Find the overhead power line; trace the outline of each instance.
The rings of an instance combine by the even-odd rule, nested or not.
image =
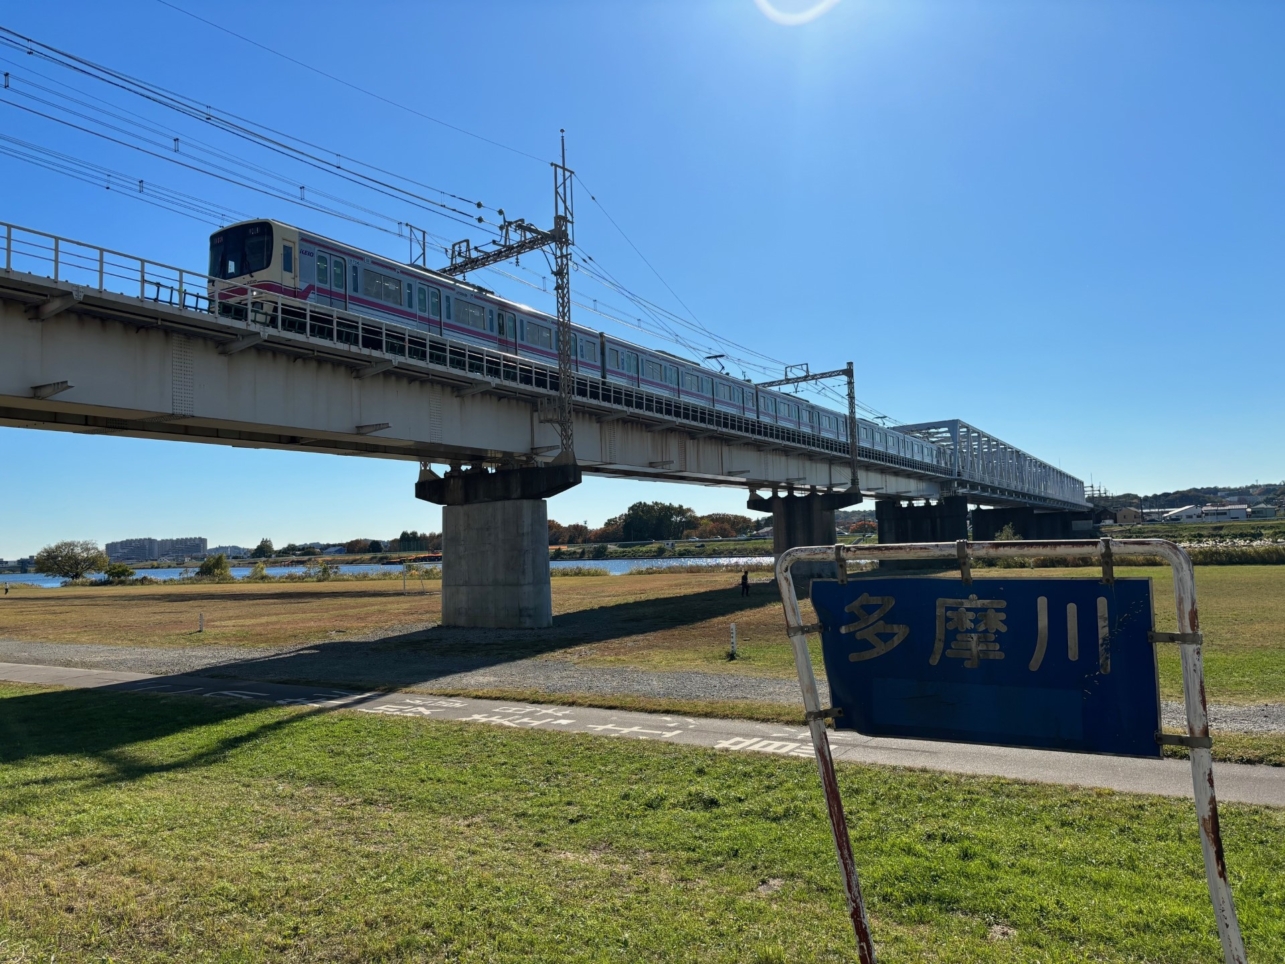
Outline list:
[[[417,109],[401,103],[323,70],[234,31],[220,24],[202,17],[166,0],[155,0],[162,5],[304,69],[427,121],[526,158],[547,164],[546,159],[424,113]]]
[[[0,26],[0,44],[36,55],[42,60],[138,97],[282,155],[368,188],[396,192],[397,199],[420,206],[425,205],[461,216],[469,223],[488,223],[487,219],[358,170],[352,164],[463,202],[479,210],[497,210],[482,203],[383,169],[275,128],[199,101],[191,97],[102,65]]]
[[[11,137],[0,133],[0,155],[8,156],[27,163],[127,197],[216,227],[233,221],[247,219],[244,214],[186,193],[173,190],[162,185]]]

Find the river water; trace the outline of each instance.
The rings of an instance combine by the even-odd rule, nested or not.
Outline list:
[[[716,566],[723,565],[734,566],[763,564],[772,562],[772,556],[755,557],[721,557],[583,560],[558,560],[549,562],[552,570],[580,567],[603,570],[612,575],[619,575],[643,568],[697,565]],[[64,581],[60,578],[37,573],[0,573],[0,583],[17,583],[47,588],[59,587]],[[340,564],[337,568],[344,574],[370,573],[377,572],[400,573],[403,567],[399,565],[358,564]],[[185,573],[194,574],[196,569],[165,568],[161,569],[138,569],[137,575],[163,581],[177,579]],[[267,573],[272,576],[292,574],[301,575],[306,571],[302,565],[288,566],[266,566]],[[249,565],[232,565],[231,572],[239,580],[252,571]]]

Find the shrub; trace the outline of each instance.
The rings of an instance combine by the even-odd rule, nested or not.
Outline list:
[[[229,564],[225,554],[220,553],[213,556],[208,556],[199,566],[196,574],[198,578],[213,580],[217,581],[230,580],[232,576]]]
[[[111,563],[103,571],[105,577],[110,581],[116,582],[131,579],[135,577],[136,573],[129,565],[122,563]]]
[[[569,566],[552,568],[549,573],[553,577],[605,576],[611,575],[609,571],[604,569],[594,567],[582,566]]]

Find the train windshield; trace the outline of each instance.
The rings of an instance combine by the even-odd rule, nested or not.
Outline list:
[[[209,273],[211,277],[225,280],[259,272],[267,268],[270,263],[273,249],[273,231],[269,222],[256,222],[227,228],[211,236]]]

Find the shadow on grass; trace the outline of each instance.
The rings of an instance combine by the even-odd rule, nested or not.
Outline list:
[[[197,746],[178,745],[143,756],[130,748],[213,724],[223,724],[263,713],[266,703],[231,699],[195,699],[135,692],[112,692],[108,687],[91,690],[53,690],[0,699],[0,765],[14,764],[27,759],[58,756],[88,757],[100,764],[71,773],[10,782],[0,802],[0,811],[19,810],[30,796],[58,787],[83,787],[135,781],[146,776],[206,766],[219,761],[240,748],[329,708],[313,707],[284,717],[272,716],[212,740],[202,737]]]
[[[229,661],[200,670],[202,675],[280,682],[382,688],[424,685],[451,674],[473,671],[596,643],[730,617],[767,604],[779,605],[775,586],[757,585],[750,597],[742,597],[738,586],[677,596],[623,602],[557,615],[551,628],[539,630],[497,630],[436,627],[383,637],[368,642],[339,640],[306,645],[286,652]]]
[[[308,705],[302,713],[268,719],[191,750],[177,748],[166,762],[145,762],[129,747],[211,724],[231,721],[263,711],[272,697],[253,695],[251,681],[331,686],[375,691],[430,684],[445,677],[594,643],[735,616],[768,603],[779,605],[775,587],[758,584],[750,597],[742,597],[738,586],[679,596],[624,602],[558,615],[547,630],[485,630],[434,628],[371,640],[323,642],[272,655],[232,660],[205,667],[186,675],[163,676],[88,690],[59,690],[0,699],[0,765],[40,756],[85,755],[102,764],[81,774],[48,778],[48,782],[64,786],[132,781],[153,774],[211,764],[246,744],[308,716],[341,707]],[[46,782],[42,779],[11,789],[0,808],[11,809]],[[379,694],[373,692],[341,705],[351,709]],[[227,681],[227,691],[208,684],[210,676]],[[218,699],[184,698],[185,693],[223,697]]]

